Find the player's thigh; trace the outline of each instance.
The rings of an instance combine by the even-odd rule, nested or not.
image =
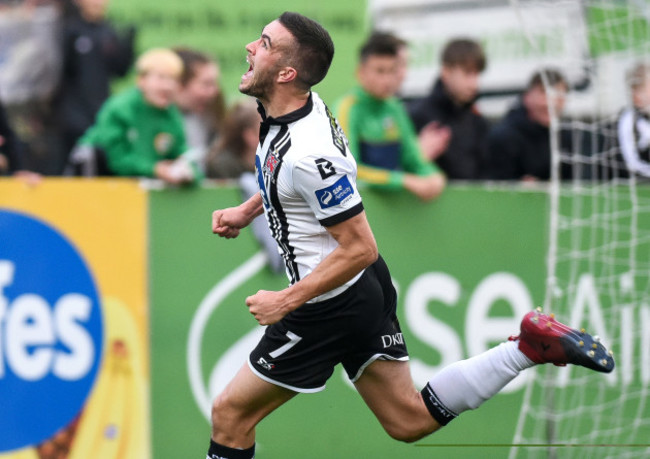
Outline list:
[[[277,408],[295,396],[296,392],[278,386],[263,380],[254,374],[245,363],[239,371],[222,392],[215,398],[212,408],[212,414],[213,424],[220,425],[230,425],[245,424],[250,427],[254,426],[262,419]]]
[[[440,424],[430,415],[423,401],[420,393],[415,387],[410,372],[408,362],[400,361],[377,360],[366,368],[360,378],[356,381],[355,386],[367,405],[373,412],[386,431],[392,436],[403,441],[414,441],[440,428]]]

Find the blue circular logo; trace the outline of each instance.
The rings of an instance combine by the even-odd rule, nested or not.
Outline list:
[[[0,452],[12,450],[42,442],[70,423],[80,412],[93,386],[100,365],[103,341],[102,317],[98,293],[92,275],[83,259],[73,245],[55,229],[41,221],[29,216],[6,210],[0,210],[0,404]]]

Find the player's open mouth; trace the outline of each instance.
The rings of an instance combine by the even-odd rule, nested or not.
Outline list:
[[[246,60],[249,65],[248,69],[242,76],[242,80],[252,77],[253,73],[253,66],[248,57],[247,58]]]

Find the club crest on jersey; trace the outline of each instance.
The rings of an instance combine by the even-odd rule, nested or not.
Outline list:
[[[265,175],[269,174],[273,174],[279,161],[279,154],[277,150],[273,150],[268,153],[264,166],[264,171]]]
[[[345,204],[354,194],[354,190],[347,176],[343,176],[331,186],[315,191],[315,193],[321,208],[324,209],[339,205]]]

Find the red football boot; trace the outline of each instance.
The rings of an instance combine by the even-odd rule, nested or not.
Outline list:
[[[593,337],[586,332],[573,329],[555,320],[554,315],[546,315],[537,310],[526,314],[521,323],[520,335],[511,337],[510,340],[519,341],[519,349],[530,359],[537,364],[551,363],[557,366],[564,366],[568,364],[580,365],[596,371],[608,373],[614,369],[615,364],[611,351],[608,351],[598,339]]]

